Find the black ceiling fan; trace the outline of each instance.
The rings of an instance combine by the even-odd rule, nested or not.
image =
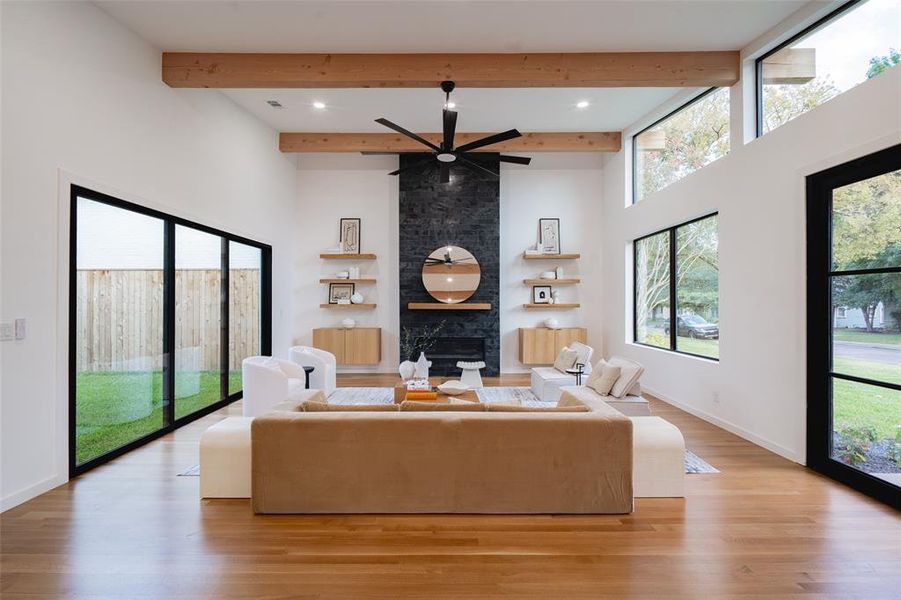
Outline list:
[[[454,141],[457,117],[457,112],[447,108],[451,94],[455,87],[454,81],[443,81],[440,86],[446,95],[446,102],[443,111],[443,141],[437,145],[406,129],[384,118],[376,119],[376,122],[408,137],[429,148],[435,154],[428,158],[406,166],[388,174],[396,176],[405,171],[415,169],[433,162],[440,167],[440,183],[448,183],[450,179],[450,164],[458,163],[477,173],[498,177],[497,173],[477,163],[470,154],[474,150],[522,136],[518,130],[513,129],[489,136],[455,147]],[[530,164],[531,158],[505,155],[499,155],[499,161],[526,165]]]

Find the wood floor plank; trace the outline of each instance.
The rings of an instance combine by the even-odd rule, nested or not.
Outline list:
[[[199,500],[197,478],[175,476],[197,462],[199,433],[225,416],[240,414],[240,404],[230,406],[0,515],[0,592],[3,598],[461,598],[742,598],[868,598],[897,598],[901,583],[901,518],[891,509],[653,398],[652,411],[679,426],[690,449],[722,471],[718,474],[686,476],[686,499],[638,499],[633,515],[570,516],[436,515],[253,515],[248,500]],[[393,384],[393,375],[341,375],[340,385],[385,386]],[[490,385],[528,385],[527,377],[517,375],[485,380]]]

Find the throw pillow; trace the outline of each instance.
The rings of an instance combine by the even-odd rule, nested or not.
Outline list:
[[[624,397],[627,393],[639,379],[645,369],[639,363],[619,357],[612,357],[609,362],[610,365],[621,367],[621,372],[620,376],[610,391],[610,395],[619,398]]]
[[[621,375],[621,367],[606,364],[593,371],[591,376],[586,384],[602,396],[607,396]]]
[[[566,369],[572,369],[578,357],[578,352],[567,347],[563,347],[553,365],[555,369],[561,372],[565,372]]]

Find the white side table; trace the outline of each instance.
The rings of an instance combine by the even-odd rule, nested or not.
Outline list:
[[[455,365],[462,370],[460,381],[463,383],[468,385],[470,389],[477,389],[483,387],[480,371],[482,369],[487,365],[482,361],[469,362],[465,361],[460,361]]]

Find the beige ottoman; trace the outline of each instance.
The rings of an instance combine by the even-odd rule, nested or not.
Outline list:
[[[200,437],[200,498],[251,498],[251,424],[254,417],[228,417],[207,429]]]
[[[630,417],[633,423],[633,497],[684,497],[684,456],[685,450],[684,439],[679,429],[660,417],[648,416]]]

